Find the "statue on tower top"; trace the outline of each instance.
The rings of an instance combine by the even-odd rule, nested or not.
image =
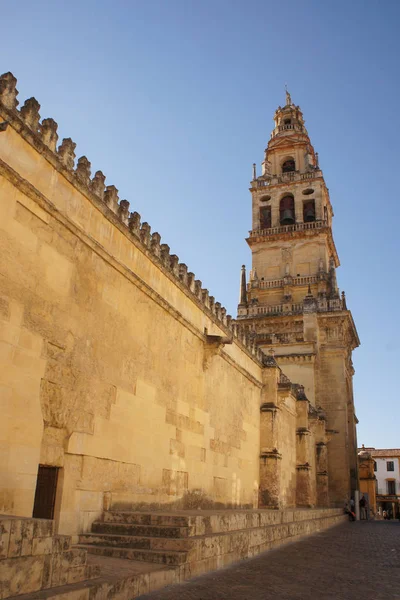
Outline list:
[[[286,101],[286,106],[290,106],[292,104],[291,97],[291,96],[287,89],[287,85],[285,84]]]

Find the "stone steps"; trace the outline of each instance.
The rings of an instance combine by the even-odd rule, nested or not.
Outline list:
[[[79,544],[84,546],[91,545],[108,546],[112,547],[127,548],[149,550],[169,550],[186,551],[192,549],[195,543],[195,538],[169,538],[137,536],[100,533],[89,533],[79,535]]]
[[[274,546],[320,530],[342,520],[343,512],[335,509],[300,510],[295,509],[284,511],[194,511],[183,514],[151,513],[107,511],[103,516],[103,520],[93,523],[92,532],[80,535],[79,546],[91,554],[179,566],[181,570],[180,578],[184,580],[189,576],[225,565],[237,560],[255,555]]]
[[[119,558],[131,560],[140,561],[170,565],[180,565],[187,562],[187,551],[165,550],[149,550],[125,547],[90,545],[79,544],[79,547],[92,554],[97,554],[103,556],[109,556],[115,558]]]
[[[52,569],[46,585],[23,594],[24,590],[15,593],[6,600],[102,600],[114,598],[121,600],[131,600],[152,591],[231,564],[282,544],[295,541],[306,535],[325,529],[346,520],[341,510],[335,509],[303,510],[295,509],[284,511],[193,511],[182,514],[123,512],[110,511],[104,514],[104,520],[96,523],[108,526],[107,531],[85,533],[80,536],[80,544],[71,548],[69,538],[65,536],[54,536],[53,548],[57,555],[50,562]],[[132,527],[139,535],[131,535]],[[86,577],[86,581],[75,581],[75,575],[78,580]],[[141,535],[145,530],[151,535]]]
[[[119,523],[99,521],[95,521],[92,525],[92,532],[95,533],[127,535],[142,537],[170,537],[174,538],[187,537],[189,534],[189,527],[180,527],[165,525],[143,525],[124,523]]]
[[[186,527],[189,525],[189,515],[180,515],[164,513],[147,513],[131,511],[105,511],[103,514],[103,521],[107,523],[120,523],[142,525],[163,526]]]

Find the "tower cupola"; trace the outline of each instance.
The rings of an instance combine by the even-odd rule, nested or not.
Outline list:
[[[268,178],[276,176],[287,176],[289,179],[295,176],[294,173],[309,172],[319,168],[317,154],[315,153],[310,141],[301,109],[292,102],[291,95],[286,90],[286,103],[284,107],[279,106],[275,112],[274,117],[274,128],[271,133],[270,140],[267,147],[262,165],[262,178]]]
[[[271,134],[271,138],[272,138],[278,135],[291,135],[292,132],[300,132],[308,135],[304,123],[303,115],[299,107],[292,103],[290,92],[286,91],[286,103],[284,107],[279,106],[274,115],[275,127]]]

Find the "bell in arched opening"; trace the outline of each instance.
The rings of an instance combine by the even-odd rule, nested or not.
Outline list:
[[[289,225],[295,223],[295,219],[294,200],[293,196],[289,195],[281,199],[280,204],[280,225]]]
[[[304,222],[312,222],[316,220],[315,211],[315,202],[316,201],[312,200],[304,203],[303,210],[303,218]]]
[[[285,173],[294,172],[296,168],[295,165],[295,161],[291,158],[289,159],[287,159],[282,165],[282,173]]]

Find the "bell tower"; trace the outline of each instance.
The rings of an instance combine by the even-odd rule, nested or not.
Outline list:
[[[318,158],[311,143],[300,107],[292,102],[290,94],[286,91],[286,103],[284,107],[279,106],[274,115],[274,127],[264,155],[261,175],[257,176],[255,164],[250,189],[252,197],[252,228],[247,239],[252,253],[252,267],[248,283],[242,266],[241,290],[237,321],[256,339],[258,345],[266,351],[273,349],[277,362],[290,379],[303,385],[311,404],[325,412],[330,440],[328,444],[329,490],[331,504],[340,506],[358,486],[357,461],[356,418],[354,409],[352,379],[354,373],[351,356],[359,341],[351,313],[347,308],[344,292],[339,293],[336,277],[336,269],[340,264],[332,233],[333,209]]]

